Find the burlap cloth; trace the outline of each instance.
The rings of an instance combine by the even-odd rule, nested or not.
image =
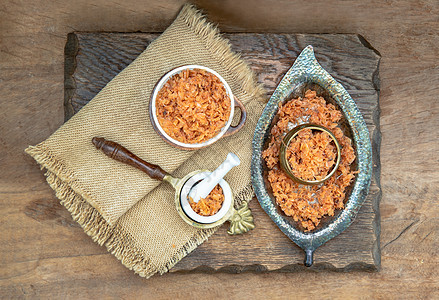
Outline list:
[[[199,169],[215,169],[225,158],[229,151],[236,153],[241,160],[241,165],[233,169],[226,178],[235,194],[235,203],[251,200],[253,193],[250,181],[251,142],[256,123],[264,105],[261,99],[262,90],[257,84],[254,75],[245,63],[230,50],[230,46],[193,6],[185,5],[171,26],[144,51],[140,56],[118,75],[93,99],[48,139],[35,146],[31,146],[25,150],[45,169],[48,182],[62,203],[71,213],[73,217],[96,242],[103,245],[129,268],[142,276],[149,277],[157,272],[164,273],[215,232],[216,228],[208,230],[195,229],[184,222],[176,211],[174,203],[174,190],[170,185],[152,179],[137,169],[112,160],[96,149],[90,141],[95,136],[101,136],[121,144],[148,162],[160,165],[163,169],[180,178],[192,171]],[[154,85],[165,73],[174,68],[186,64],[197,64],[209,67],[221,74],[230,85],[233,92],[244,104],[248,112],[248,120],[243,129],[233,136],[224,138],[207,148],[196,151],[179,150],[165,143],[152,128],[148,116],[148,101]]]

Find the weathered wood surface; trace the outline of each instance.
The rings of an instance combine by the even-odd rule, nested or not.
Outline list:
[[[363,114],[370,131],[374,155],[374,174],[369,194],[353,225],[345,232],[321,247],[316,252],[314,269],[377,270],[380,264],[379,237],[380,230],[378,210],[381,193],[379,185],[379,147],[381,136],[379,129],[379,109],[378,102],[379,84],[378,67],[380,57],[362,37],[356,35],[249,34],[224,34],[231,43],[233,50],[239,52],[258,76],[258,81],[265,86],[268,98],[302,49],[309,44],[314,46],[317,58],[324,68],[343,84],[355,100]],[[261,271],[271,271],[276,270],[289,271],[304,270],[303,262],[304,252],[287,238],[276,226],[261,208],[255,198],[250,204],[256,223],[256,229],[246,235],[231,237],[226,234],[226,225],[206,242],[177,264],[171,271],[186,271],[191,270],[208,271],[219,270],[227,272],[240,272],[244,270]],[[89,101],[118,73],[137,57],[158,34],[138,33],[71,33],[66,44],[65,78],[66,82],[65,105],[66,120],[78,111]]]
[[[383,193],[380,205],[381,225],[381,272],[275,272],[267,273],[245,272],[238,275],[225,273],[171,273],[145,280],[126,268],[103,248],[94,243],[71,218],[70,214],[58,202],[36,163],[22,151],[28,144],[35,144],[47,138],[64,122],[64,49],[67,33],[74,31],[162,32],[172,21],[184,0],[84,1],[73,0],[68,2],[40,0],[23,2],[5,0],[0,5],[0,297],[7,299],[38,298],[46,299],[55,298],[95,299],[109,298],[136,299],[143,298],[166,299],[174,298],[277,299],[281,298],[330,299],[437,299],[439,295],[439,205],[439,172],[437,159],[439,151],[439,97],[437,92],[439,45],[439,2],[404,0],[396,1],[282,1],[262,0],[240,1],[195,1],[224,32],[253,32],[360,33],[381,53],[380,72],[381,86],[380,97],[382,142],[381,147],[381,185]]]

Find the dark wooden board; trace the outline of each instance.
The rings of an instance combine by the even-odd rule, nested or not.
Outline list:
[[[320,35],[302,34],[263,34],[238,33],[224,35],[231,43],[233,50],[241,53],[243,59],[247,61],[267,90],[267,99],[286,71],[303,48],[310,43],[314,46],[317,58],[323,67],[343,85],[355,100],[366,121],[370,132],[374,154],[373,160],[374,170],[370,192],[354,223],[343,233],[318,249],[315,255],[315,264],[311,269],[317,270],[326,269],[347,271],[355,269],[374,271],[380,269],[380,249],[379,245],[380,229],[379,204],[381,197],[379,152],[381,136],[379,125],[379,78],[378,69],[380,56],[363,37],[354,34],[348,35],[324,34]],[[171,271],[184,271],[195,270],[204,272],[219,270],[227,272],[258,271],[268,271],[277,270],[285,272],[303,270],[303,251],[287,238],[274,224],[255,199],[249,204],[255,217],[256,229],[247,234],[236,237],[227,236],[225,225],[206,242],[177,264]],[[67,120],[90,100],[118,73],[137,57],[158,34],[140,33],[73,33],[69,35],[65,50],[65,119]]]

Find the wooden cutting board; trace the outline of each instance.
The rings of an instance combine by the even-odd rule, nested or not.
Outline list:
[[[315,270],[332,269],[347,271],[358,270],[377,271],[380,266],[380,249],[379,245],[380,229],[379,204],[381,197],[379,152],[381,136],[379,125],[379,76],[378,72],[380,56],[364,38],[358,35],[310,34],[279,34],[233,33],[224,35],[230,42],[234,51],[241,53],[242,57],[257,75],[258,80],[267,89],[267,100],[285,73],[291,66],[302,49],[308,45],[313,45],[317,59],[323,67],[346,88],[356,102],[365,119],[369,129],[373,150],[373,176],[369,194],[355,221],[346,231],[317,249],[314,257],[316,263],[310,268]],[[304,252],[284,235],[264,212],[255,198],[249,203],[255,218],[256,228],[249,233],[239,236],[230,236],[226,234],[227,226],[223,226],[206,242],[177,264],[171,271],[184,271],[195,270],[203,272],[220,271],[237,273],[244,271],[271,271],[276,270],[285,272],[305,270],[303,264]],[[87,103],[117,74],[138,56],[159,34],[141,33],[70,33],[68,38],[65,50],[65,115],[66,121]]]

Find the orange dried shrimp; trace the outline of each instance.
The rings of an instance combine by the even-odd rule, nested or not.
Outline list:
[[[161,89],[158,93],[156,100],[156,112],[159,123],[165,132],[172,138],[181,142],[191,144],[204,142],[216,136],[225,125],[229,119],[231,110],[231,101],[221,80],[213,74],[207,71],[200,69],[186,69],[170,78]]]
[[[286,157],[292,171],[295,176],[304,180],[315,181],[321,180],[327,176],[335,164],[337,156],[336,147],[328,133],[324,132],[313,133],[312,129],[304,129],[299,131],[296,137],[292,139],[286,150]]]
[[[221,208],[225,198],[222,189],[218,183],[206,198],[201,198],[198,202],[194,202],[190,197],[189,201],[191,208],[198,214],[202,216],[211,216],[217,213]]]
[[[285,214],[292,217],[306,232],[315,229],[325,215],[334,216],[335,210],[344,208],[345,191],[354,178],[355,172],[351,170],[351,165],[355,159],[355,155],[351,140],[346,136],[337,125],[343,115],[334,105],[326,103],[325,99],[317,96],[315,91],[307,90],[304,98],[292,99],[280,107],[278,113],[279,119],[271,131],[271,138],[268,148],[263,151],[263,157],[269,170],[268,178],[276,201]],[[281,169],[279,163],[279,151],[282,138],[289,130],[289,124],[295,126],[302,123],[313,123],[326,127],[336,136],[341,148],[341,159],[339,167],[331,178],[319,185],[301,185],[289,178]]]

